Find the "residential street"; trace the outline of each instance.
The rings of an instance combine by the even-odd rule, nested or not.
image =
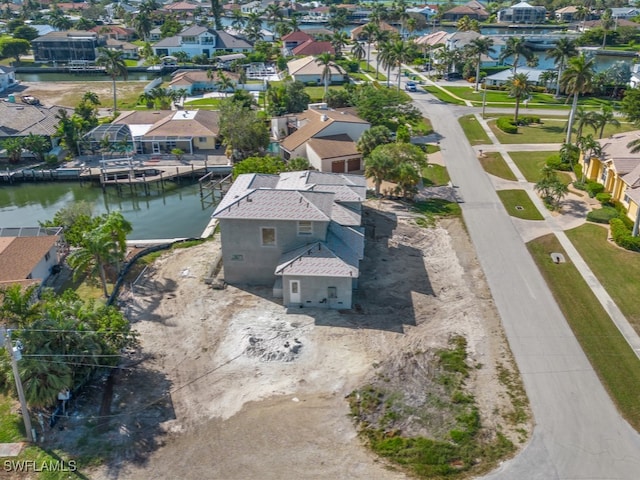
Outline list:
[[[416,104],[432,122],[434,129],[441,137],[442,155],[460,200],[466,225],[483,268],[529,396],[536,426],[532,440],[522,453],[485,478],[495,479],[635,479],[640,471],[640,436],[621,418],[578,344],[517,231],[502,205],[487,174],[482,169],[457,120],[456,112],[471,110],[467,107],[450,108],[427,93],[412,94]]]

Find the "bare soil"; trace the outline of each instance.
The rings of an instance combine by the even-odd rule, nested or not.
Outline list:
[[[97,94],[104,108],[108,108],[112,107],[113,99],[112,80],[106,80],[104,81],[74,82],[73,81],[51,82],[21,82],[20,86],[25,90],[20,91],[20,95],[30,95],[39,99],[43,105],[48,106],[56,105],[75,108],[81,99],[85,92],[90,91]],[[148,82],[144,81],[127,81],[117,80],[117,94],[119,102],[136,99]]]
[[[110,420],[100,431],[100,417],[87,422],[88,412],[95,415],[100,403],[89,395],[78,400],[78,415],[62,421],[64,431],[53,430],[48,442],[70,453],[96,459],[104,455],[109,460],[87,472],[92,479],[178,478],[239,479],[323,478],[402,479],[407,475],[367,450],[350,415],[346,396],[383,372],[408,393],[425,388],[417,371],[404,360],[407,352],[427,352],[446,347],[453,334],[466,337],[470,364],[475,367],[466,385],[476,400],[481,416],[484,438],[492,438],[498,429],[519,446],[525,441],[531,428],[529,416],[514,422],[514,403],[523,401],[518,381],[504,382],[504,374],[517,379],[517,373],[487,286],[462,222],[458,219],[441,221],[434,229],[416,226],[413,214],[401,203],[384,200],[367,202],[364,218],[367,235],[366,258],[361,264],[361,276],[353,310],[285,309],[267,288],[213,290],[203,281],[220,246],[217,240],[165,254],[148,269],[133,290],[123,297],[123,306],[140,335],[141,349],[129,358],[131,368],[116,374]]]

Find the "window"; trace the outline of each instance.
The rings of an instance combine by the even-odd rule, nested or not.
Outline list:
[[[48,252],[47,252],[44,257],[45,261],[49,261],[50,257],[50,253]]]
[[[630,201],[630,198],[628,194],[625,194],[624,197],[623,201],[628,205]]]
[[[243,261],[244,259],[243,255],[241,254],[232,254],[231,257],[231,261]]]
[[[337,288],[335,287],[328,287],[328,298],[331,299],[337,299]]]
[[[313,232],[313,225],[311,221],[298,221],[298,235],[311,235]]]
[[[267,227],[263,227],[261,230],[261,240],[262,246],[276,246],[276,233],[275,228]]]
[[[601,180],[603,184],[606,184],[608,173],[608,169],[604,168],[601,174]]]
[[[198,137],[198,141],[201,143],[206,143],[207,141],[207,137]]]

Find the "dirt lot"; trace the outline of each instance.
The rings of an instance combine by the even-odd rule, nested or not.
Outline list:
[[[354,310],[341,312],[311,309],[288,311],[270,297],[269,289],[237,289],[213,290],[202,281],[220,244],[214,241],[163,255],[145,274],[132,294],[124,299],[126,309],[140,335],[143,353],[131,356],[132,367],[117,375],[107,433],[97,435],[96,421],[86,422],[82,413],[63,422],[64,431],[54,430],[48,441],[84,457],[110,456],[113,460],[88,472],[91,479],[177,478],[242,479],[323,478],[401,479],[406,476],[367,450],[356,431],[345,396],[374,377],[379,368],[414,389],[417,383],[403,377],[403,354],[445,347],[451,335],[462,335],[467,339],[470,362],[475,367],[467,385],[479,404],[484,438],[491,438],[498,428],[520,446],[531,426],[507,421],[513,410],[508,390],[498,379],[497,367],[511,369],[513,364],[496,311],[462,222],[448,219],[435,228],[419,228],[403,205],[389,201],[369,202],[364,217],[367,233],[367,248]],[[98,399],[78,398],[79,412],[96,411]]]
[[[30,95],[37,98],[46,106],[58,105],[72,108],[76,107],[85,92],[90,91],[97,94],[104,108],[112,108],[113,99],[112,82],[108,79],[104,81],[76,82],[21,82],[20,86],[22,90],[20,91],[19,95]],[[117,94],[119,103],[123,101],[130,101],[138,97],[147,83],[147,81],[129,81],[117,80]]]

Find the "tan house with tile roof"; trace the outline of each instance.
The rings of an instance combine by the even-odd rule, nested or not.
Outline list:
[[[296,171],[278,175],[248,174],[238,176],[216,209],[212,217],[218,220],[220,226],[225,282],[236,285],[267,285],[272,287],[274,297],[283,299],[283,304],[288,307],[305,307],[347,309],[352,307],[352,290],[356,288],[359,275],[359,263],[364,255],[364,230],[361,224],[361,205],[366,197],[366,179],[360,175],[331,174],[312,171]]]
[[[339,110],[329,109],[325,103],[309,105],[308,110],[296,116],[280,117],[272,119],[272,135],[277,139],[291,133],[280,142],[281,156],[286,160],[299,157],[307,159],[312,167],[321,172],[346,173],[362,170],[362,154],[356,150],[356,144],[362,133],[370,128],[369,123],[346,110]]]
[[[631,153],[629,143],[636,140],[640,140],[640,130],[612,135],[610,138],[597,140],[602,146],[602,156],[585,159],[583,155],[579,160],[587,179],[600,183],[605,186],[605,191],[611,193],[613,199],[622,203],[628,210],[627,216],[635,222],[640,216],[640,153]]]
[[[137,154],[169,154],[173,148],[178,148],[189,154],[196,153],[201,150],[214,150],[219,131],[219,116],[217,111],[201,110],[155,111],[141,111],[123,112],[112,124],[117,125],[127,125]]]
[[[365,25],[361,25],[351,30],[350,35],[352,41],[358,41],[362,40],[362,36],[364,35],[364,29]],[[384,31],[388,31],[394,34],[398,34],[399,30],[396,28],[383,21],[379,21],[377,25],[379,30]]]
[[[173,78],[169,84],[169,88],[176,90],[184,89],[190,94],[220,90],[217,84],[220,78],[218,71],[211,71],[210,73],[205,70],[178,70],[173,74]],[[236,85],[239,80],[239,75],[233,72],[224,72],[224,76],[228,78]]]
[[[287,63],[287,67],[289,74],[295,81],[299,81],[305,84],[310,83],[315,83],[319,85],[323,85],[322,74],[324,67],[317,63],[315,57],[311,56],[304,57],[292,60]],[[330,65],[331,76],[328,83],[343,83],[348,80],[346,73],[337,65]]]
[[[36,227],[31,229],[9,228],[0,228],[0,288],[14,284],[20,284],[24,286],[42,283],[50,276],[53,267],[59,263],[59,248],[61,244],[60,229],[43,229]],[[38,232],[34,235],[29,233]]]

